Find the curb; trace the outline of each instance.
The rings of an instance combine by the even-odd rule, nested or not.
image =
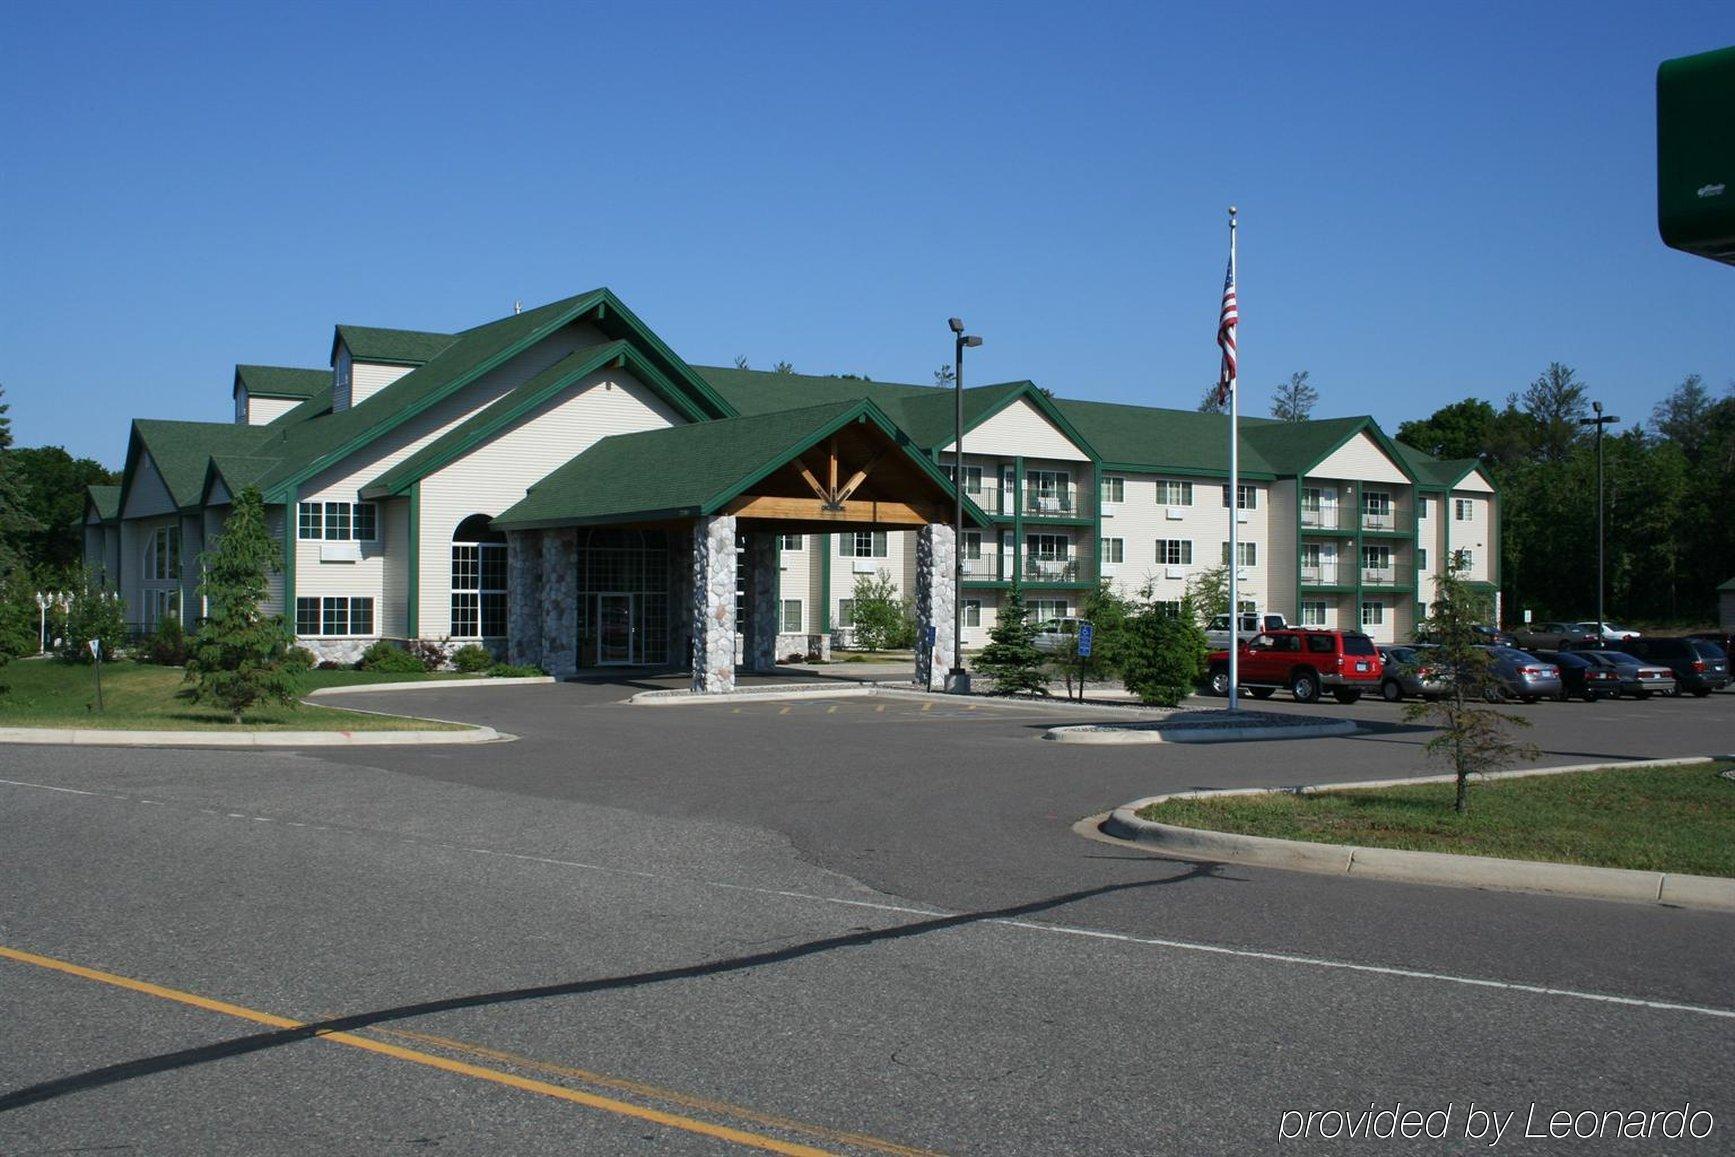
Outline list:
[[[336,686],[316,689],[303,697],[309,699],[322,696],[364,693],[437,689],[447,689],[544,684],[551,684],[557,681],[551,676],[497,678],[481,677],[464,679],[408,681]]]
[[[705,693],[682,689],[661,689],[640,691],[624,701],[634,706],[700,706],[727,703],[782,701],[815,699],[885,697],[918,701],[971,702],[995,706],[1047,711],[1061,710],[1091,714],[1107,714],[1124,719],[1148,720],[1168,716],[1172,709],[1076,702],[1064,699],[1040,699],[920,690],[912,685],[875,683],[845,683],[817,687],[806,683],[752,686],[723,693]]]
[[[0,728],[0,743],[57,746],[186,747],[308,747],[475,744],[515,739],[490,727],[472,726],[463,731],[279,731],[275,732],[161,731],[112,729]]]
[[[1332,720],[1316,724],[1285,726],[1258,726],[1223,728],[1199,728],[1178,725],[1165,731],[1160,724],[1153,726],[1130,725],[1114,731],[1097,730],[1093,725],[1071,725],[1048,729],[1042,738],[1055,742],[1086,745],[1186,744],[1337,737],[1357,734],[1361,729],[1353,721]]]
[[[1674,873],[1506,859],[1434,852],[1326,844],[1181,827],[1142,819],[1135,813],[1149,805],[1179,798],[1218,798],[1232,795],[1291,794],[1454,782],[1454,775],[1431,776],[1285,788],[1262,788],[1177,792],[1143,798],[1115,809],[1099,826],[1107,836],[1155,846],[1162,854],[1266,867],[1397,881],[1652,903],[1735,912],[1735,879]],[[1477,780],[1495,780],[1599,770],[1612,770],[1715,762],[1713,757],[1701,756],[1576,765],[1490,773]]]

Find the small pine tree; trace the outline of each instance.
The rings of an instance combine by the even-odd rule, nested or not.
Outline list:
[[[238,725],[246,708],[261,702],[295,703],[295,666],[289,655],[292,639],[281,616],[267,616],[260,610],[267,593],[267,568],[276,569],[276,548],[267,530],[262,499],[257,487],[250,487],[237,497],[214,550],[205,555],[203,590],[210,612],[189,646],[188,679],[193,680],[192,697],[196,702],[216,703],[226,709]]]
[[[1130,619],[1121,668],[1125,686],[1145,703],[1174,707],[1190,694],[1204,676],[1207,668],[1207,647],[1204,632],[1191,621],[1161,606],[1148,605]]]
[[[1404,709],[1405,720],[1432,723],[1440,732],[1425,744],[1426,754],[1449,761],[1456,776],[1455,812],[1466,812],[1468,776],[1499,769],[1513,762],[1536,758],[1536,748],[1511,741],[1506,734],[1509,727],[1529,726],[1529,720],[1486,706],[1486,700],[1497,697],[1498,682],[1492,670],[1492,656],[1481,646],[1474,628],[1489,619],[1489,599],[1469,586],[1461,576],[1461,567],[1436,576],[1435,596],[1423,629],[1437,645],[1428,652],[1428,664],[1439,668],[1447,689],[1435,698],[1416,701]]]
[[[1047,696],[1049,692],[1044,672],[1046,657],[1034,644],[1035,626],[1030,623],[1027,609],[1019,589],[1013,586],[998,610],[996,625],[989,631],[990,643],[977,655],[976,670],[992,681],[995,694],[1010,695],[1022,693]]]

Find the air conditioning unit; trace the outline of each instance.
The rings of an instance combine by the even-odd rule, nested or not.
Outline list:
[[[854,574],[874,575],[878,570],[875,560],[858,558],[853,561],[852,570]]]
[[[1185,509],[1180,507],[1171,506],[1166,509],[1166,519],[1171,521],[1182,520],[1185,515]]]
[[[353,541],[322,541],[320,548],[320,562],[359,562],[362,558],[360,543]]]
[[[1176,565],[1171,565],[1166,567],[1165,572],[1165,577],[1171,579],[1179,579],[1184,578],[1186,572],[1185,567]]]
[[[1245,581],[1251,578],[1251,571],[1247,568],[1237,568],[1236,575],[1238,581]]]
[[[1243,509],[1237,509],[1236,514],[1236,521],[1239,523],[1245,523],[1249,521],[1250,511]]]

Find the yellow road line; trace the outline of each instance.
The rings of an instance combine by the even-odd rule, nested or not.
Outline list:
[[[886,711],[886,707],[883,703],[875,707],[875,713],[883,713]]]
[[[827,708],[827,714],[835,714],[838,709],[838,705],[834,704]]]
[[[906,1146],[869,1135],[828,1128],[724,1102],[682,1093],[633,1080],[614,1077],[575,1067],[530,1058],[470,1042],[407,1030],[375,1028],[366,1031],[401,1038],[514,1066],[553,1074],[644,1097],[666,1101],[699,1111],[730,1116],[769,1128],[812,1135],[825,1141],[903,1157],[941,1157],[933,1151]]]
[[[921,711],[924,713],[931,711],[934,704],[931,700],[923,704]]]
[[[801,1157],[828,1157],[826,1151],[585,1092],[375,1040],[347,1032],[319,1032],[316,1038],[409,1062],[518,1089],[764,1151]],[[0,957],[281,1029],[307,1028],[307,1023],[237,1005],[0,945]]]
[[[779,714],[782,715],[788,715],[792,711],[791,707],[786,705],[780,709]]]

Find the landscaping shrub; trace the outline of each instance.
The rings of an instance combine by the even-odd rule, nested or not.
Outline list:
[[[179,618],[171,616],[163,619],[152,634],[145,640],[136,655],[141,661],[162,666],[185,666],[188,659],[188,640]]]
[[[862,575],[857,577],[852,593],[853,603],[854,642],[858,648],[871,651],[910,648],[915,644],[916,626],[912,605],[901,599],[888,570],[880,570],[874,576]]]
[[[359,670],[388,673],[424,673],[427,669],[422,660],[394,642],[380,639],[366,649],[357,665]]]
[[[458,648],[451,656],[450,660],[455,669],[461,672],[474,674],[490,670],[496,664],[493,656],[482,646],[472,643]]]
[[[348,669],[347,665],[333,660],[322,660],[316,664],[316,669],[330,671]]]
[[[318,661],[317,657],[310,649],[300,646],[291,646],[285,654],[285,665],[292,669],[304,671],[312,669],[317,665],[322,666]],[[340,665],[332,664],[333,669]]]
[[[107,660],[116,657],[125,641],[126,629],[124,604],[117,594],[104,590],[90,577],[82,591],[76,592],[67,610],[64,633],[58,653],[61,660],[80,664],[93,662],[88,646],[90,639],[100,640],[103,657]]]
[[[421,664],[421,669],[426,672],[440,671],[448,661],[447,647],[442,643],[430,640],[411,639],[404,642],[404,649]]]
[[[487,669],[487,676],[501,678],[524,678],[545,676],[546,672],[540,667],[532,665],[515,665],[504,663],[495,663]]]
[[[1178,706],[1206,674],[1208,649],[1204,634],[1193,622],[1155,607],[1146,607],[1128,621],[1129,635],[1121,660],[1124,685],[1145,703],[1170,707]]]

